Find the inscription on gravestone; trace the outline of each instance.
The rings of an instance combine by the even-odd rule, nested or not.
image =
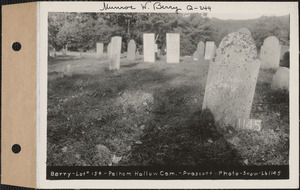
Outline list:
[[[214,55],[216,48],[216,46],[214,42],[210,41],[208,41],[207,43],[206,41],[205,54],[204,59],[206,60],[210,60],[213,55]]]
[[[238,119],[249,119],[259,70],[260,62],[257,56],[257,50],[254,41],[251,36],[243,33],[239,33],[235,32],[228,35],[223,39],[210,62],[208,75],[202,109],[210,109],[214,116],[216,122],[222,127],[230,126],[235,127]]]
[[[131,61],[133,61],[137,58],[135,58],[136,48],[136,44],[134,40],[130,40],[130,42],[128,44],[127,59]]]
[[[149,62],[154,63],[155,61],[155,40],[154,33],[151,33],[147,34],[143,34],[143,50],[144,58],[144,62]]]
[[[168,33],[166,34],[167,46],[167,63],[179,63],[180,61],[180,34],[174,33]]]
[[[122,37],[116,36],[114,37],[112,37],[111,42],[111,51],[110,49],[111,53],[110,53],[111,55],[109,65],[109,70],[116,70],[120,69],[120,59],[121,49]]]
[[[96,44],[97,56],[98,58],[103,56],[103,43],[98,43]]]
[[[271,36],[265,39],[263,44],[261,47],[260,55],[261,63],[261,67],[264,68],[276,68],[279,66],[280,60],[280,51],[281,47],[280,46],[279,41],[275,36]]]

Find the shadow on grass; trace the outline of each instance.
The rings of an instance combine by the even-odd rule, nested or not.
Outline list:
[[[197,165],[210,164],[226,166],[240,165],[241,157],[234,148],[233,149],[223,136],[221,131],[218,131],[212,113],[208,110],[201,110],[201,105],[197,106],[194,106],[194,110],[189,104],[190,100],[188,98],[191,94],[194,87],[185,85],[175,88],[169,88],[165,90],[157,91],[154,95],[154,103],[152,111],[152,116],[148,122],[148,127],[144,130],[144,134],[141,138],[142,145],[135,145],[131,152],[131,157],[129,162],[122,164],[129,165],[135,165],[139,166],[150,165],[170,165],[175,166],[184,165],[188,165],[192,166]]]

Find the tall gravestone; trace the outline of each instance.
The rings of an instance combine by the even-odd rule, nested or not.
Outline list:
[[[180,61],[180,34],[174,33],[168,33],[166,34],[167,48],[167,59],[166,57],[167,63],[179,63]]]
[[[204,59],[204,55],[205,51],[204,52],[205,48],[205,45],[203,41],[201,41],[197,44],[197,48],[198,56],[197,54],[198,61],[200,61]]]
[[[121,51],[122,37],[116,36],[111,38],[111,44],[110,53],[111,55],[109,63],[109,70],[116,70],[120,69],[120,57]]]
[[[260,62],[257,56],[257,51],[255,43],[251,36],[247,35],[247,34],[235,32],[227,35],[222,41],[211,60],[210,63],[202,109],[209,109],[212,113],[216,122],[223,128],[227,126],[237,127],[237,119],[249,119],[259,71]]]
[[[206,41],[205,54],[204,59],[206,60],[210,60],[212,56],[213,56],[216,50],[216,46],[214,42],[210,41],[208,41],[207,43]]]
[[[133,61],[137,58],[135,57],[136,51],[136,44],[134,40],[130,40],[129,44],[128,42],[127,58],[128,60]]]
[[[264,68],[275,68],[279,67],[280,59],[280,54],[281,48],[279,42],[279,41],[275,36],[271,36],[265,39],[263,44],[261,47],[260,55],[261,63],[261,67]]]
[[[155,38],[154,33],[150,33],[146,34],[143,34],[143,50],[144,58],[144,62],[149,62],[154,63],[155,61]]]
[[[103,56],[103,43],[98,43],[96,44],[96,48],[97,56],[98,58]]]

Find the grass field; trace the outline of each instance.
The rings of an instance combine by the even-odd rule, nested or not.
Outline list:
[[[258,132],[254,131],[229,130],[223,131],[216,126],[212,114],[207,110],[201,110],[209,64],[209,62],[198,63],[190,57],[181,57],[181,64],[166,64],[164,57],[155,63],[145,63],[140,59],[130,63],[125,59],[121,59],[121,67],[119,71],[108,71],[108,61],[89,57],[72,57],[59,57],[54,60],[50,60],[48,64],[48,95],[47,162],[48,166],[102,166],[111,165],[134,166],[157,165],[194,165],[211,164],[234,165],[287,165],[289,156],[289,96],[287,92],[271,90],[271,81],[275,70],[260,70],[250,118],[262,120],[262,130]],[[73,76],[64,76],[65,66],[71,64]]]

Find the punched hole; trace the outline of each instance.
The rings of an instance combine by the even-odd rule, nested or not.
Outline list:
[[[21,44],[18,42],[14,42],[12,46],[12,49],[15,51],[19,51],[21,48]]]
[[[21,146],[18,144],[14,144],[12,147],[12,152],[16,154],[18,154],[21,150]]]

